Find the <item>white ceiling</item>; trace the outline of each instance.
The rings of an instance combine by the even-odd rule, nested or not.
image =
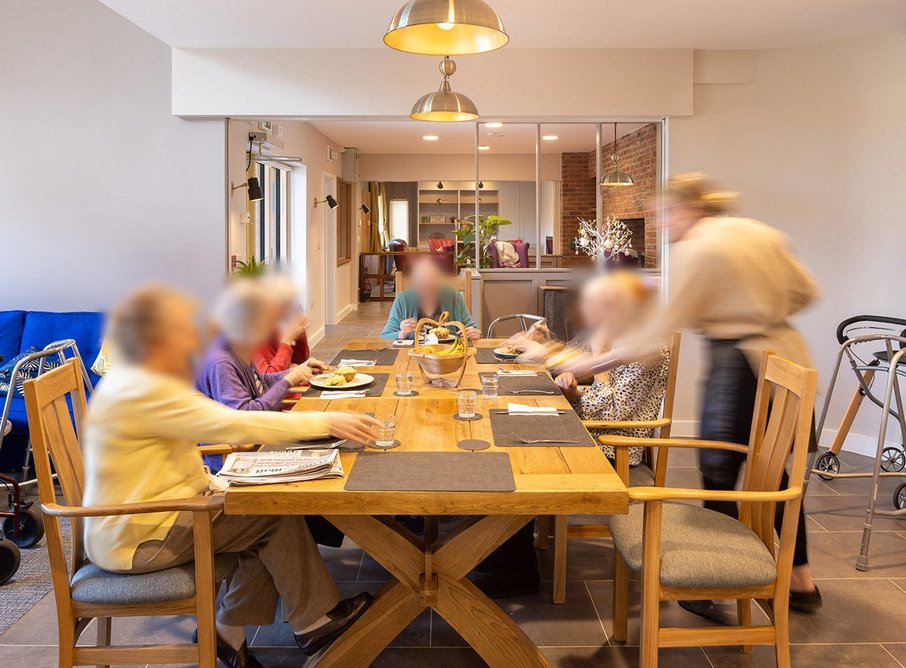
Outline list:
[[[510,48],[664,48],[743,49],[773,48],[829,41],[906,24],[906,0],[636,0],[629,2],[594,0],[490,0],[511,35]],[[405,0],[146,0],[100,0],[173,48],[379,48],[389,20]]]
[[[474,154],[475,123],[432,123],[409,120],[341,120],[307,119],[311,125],[340,145],[357,147],[362,154]],[[534,154],[536,137],[535,124],[506,123],[500,128],[488,128],[482,122],[479,126],[479,143],[491,147],[481,155],[520,154]],[[541,129],[542,135],[555,135],[559,139],[542,141],[542,151],[553,153],[595,150],[595,123],[545,123]],[[619,124],[619,137],[635,131],[641,124]],[[613,136],[613,125],[605,125],[602,134],[603,144],[609,142]],[[438,141],[426,141],[421,138],[426,135],[438,136]]]

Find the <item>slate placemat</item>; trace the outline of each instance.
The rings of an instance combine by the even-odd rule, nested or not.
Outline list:
[[[374,361],[377,366],[391,366],[395,364],[400,351],[399,349],[387,348],[388,349],[343,350],[334,357],[331,363],[334,366],[339,365],[342,359],[370,360]],[[366,373],[368,367],[358,367]]]
[[[474,358],[477,364],[517,364],[516,360],[499,357],[494,353],[494,348],[486,347],[478,347]]]
[[[490,411],[490,416],[494,445],[500,447],[594,447],[595,443],[574,411],[568,409],[556,416],[508,415],[506,409],[494,409]],[[520,442],[524,439],[555,439],[565,441],[577,441],[574,443],[549,443],[527,444]]]
[[[561,390],[547,373],[539,373],[533,376],[518,376],[498,375],[498,396],[519,396],[530,397],[561,396]],[[537,390],[537,393],[517,393],[517,390]],[[482,373],[478,376],[497,375],[489,373]]]
[[[513,492],[516,488],[508,453],[438,452],[365,452],[358,455],[344,487],[347,491],[428,491],[451,492]]]
[[[366,397],[381,397],[388,381],[390,373],[372,373],[366,368],[360,368],[357,372],[373,376],[374,380],[371,384],[365,387],[358,387],[350,388],[346,386],[340,386],[332,390],[310,387],[300,396],[307,397],[318,397],[326,399],[330,399],[332,393],[336,392],[366,390]]]

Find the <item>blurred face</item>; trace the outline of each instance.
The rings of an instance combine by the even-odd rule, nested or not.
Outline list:
[[[665,216],[665,228],[667,232],[669,242],[673,243],[680,240],[691,227],[704,216],[700,207],[692,205],[680,204],[673,203],[668,199],[666,203]]]
[[[441,286],[443,278],[436,266],[431,260],[422,260],[412,269],[412,285],[416,292],[423,301],[431,301],[436,300]]]
[[[197,310],[194,304],[187,300],[172,298],[167,305],[163,331],[158,341],[148,352],[145,362],[161,372],[188,379],[192,377],[194,360],[200,351],[201,343],[197,321]]]
[[[629,294],[621,284],[604,280],[588,288],[580,302],[579,309],[586,327],[599,332],[606,331],[609,339],[618,338],[635,323],[640,314],[641,306],[633,296]]]

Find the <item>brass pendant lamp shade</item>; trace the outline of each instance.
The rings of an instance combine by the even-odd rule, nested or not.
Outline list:
[[[384,37],[385,44],[394,49],[415,54],[432,55],[461,55],[482,53],[498,49],[506,45],[509,39],[500,18],[490,5],[483,0],[409,0],[394,16]]]
[[[619,168],[619,157],[616,152],[617,142],[617,124],[614,122],[614,138],[613,149],[610,158],[612,162],[612,169],[600,180],[600,186],[605,187],[624,187],[634,185],[634,180],[630,175]]]
[[[455,62],[446,56],[440,65],[440,70],[443,75],[443,80],[438,91],[423,95],[413,106],[410,117],[417,120],[448,122],[476,120],[479,116],[478,110],[472,100],[463,94],[454,92],[450,86],[449,78],[456,70]]]

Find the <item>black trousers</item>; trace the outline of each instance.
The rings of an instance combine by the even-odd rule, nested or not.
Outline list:
[[[521,582],[535,580],[539,577],[539,570],[537,556],[534,545],[534,520],[532,520],[491,553],[482,563],[481,567],[500,580]]]
[[[711,340],[710,345],[710,370],[705,386],[701,419],[701,438],[748,445],[754,413],[757,379],[743,351],[738,348],[735,341]],[[735,489],[740,470],[746,459],[746,454],[724,450],[700,449],[699,462],[705,488],[711,490],[731,490]],[[804,510],[800,507],[793,561],[794,566],[808,564],[807,541]],[[705,507],[736,518],[738,514],[737,504],[733,502],[706,502]],[[782,524],[783,508],[781,503],[775,514],[775,527],[779,534]],[[788,475],[784,472],[780,488],[786,488],[788,484]]]

